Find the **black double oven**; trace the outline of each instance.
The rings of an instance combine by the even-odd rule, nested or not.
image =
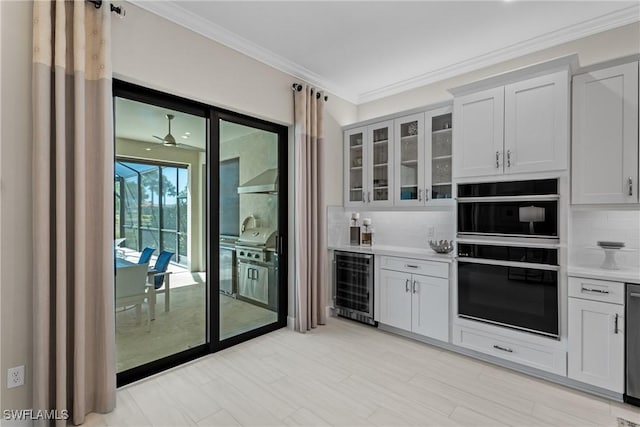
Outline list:
[[[559,335],[559,255],[558,210],[559,196],[557,179],[483,183],[459,184],[457,189],[458,313],[461,317],[521,330],[558,339]]]

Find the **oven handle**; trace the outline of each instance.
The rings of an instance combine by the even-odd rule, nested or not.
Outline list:
[[[522,268],[542,270],[553,271],[559,271],[560,267],[555,265],[541,264],[523,262],[498,260],[477,258],[469,257],[458,257],[458,262],[465,262],[477,264],[494,265],[508,267]]]
[[[476,197],[459,197],[456,199],[458,203],[466,203],[489,202],[499,202],[522,201],[526,202],[547,201],[557,201],[561,197],[557,194],[548,194],[546,195],[530,195],[508,196],[498,196]]]

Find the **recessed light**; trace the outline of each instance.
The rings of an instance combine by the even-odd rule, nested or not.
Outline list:
[[[186,135],[188,136],[192,134],[189,132],[185,132],[185,136]]]
[[[148,151],[151,151],[151,148],[147,148],[144,150]]]
[[[182,135],[183,140],[184,139],[188,139],[190,137],[187,135]]]

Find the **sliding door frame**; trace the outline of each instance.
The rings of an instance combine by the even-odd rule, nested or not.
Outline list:
[[[287,326],[288,302],[288,178],[288,128],[285,126],[152,89],[117,79],[113,79],[113,105],[115,118],[115,98],[120,97],[205,118],[209,121],[207,125],[206,176],[207,189],[205,230],[207,282],[205,298],[208,302],[205,319],[205,343],[124,371],[117,373],[117,386],[119,387],[180,365],[190,361],[252,339],[264,334]],[[220,119],[274,133],[278,135],[278,168],[279,172],[278,215],[278,316],[275,322],[220,341],[220,325],[219,252],[218,248],[219,236],[219,166],[219,127]]]
[[[221,120],[258,129],[276,134],[278,138],[278,168],[279,172],[278,181],[278,221],[277,242],[276,246],[278,251],[278,313],[276,322],[224,339],[220,341],[220,314],[211,323],[211,352],[215,352],[235,345],[287,326],[288,300],[288,253],[287,248],[288,208],[288,130],[286,126],[281,125],[226,110],[212,108],[210,118],[210,134],[216,136],[214,145],[212,137],[212,146],[208,153],[207,163],[211,165],[218,165],[220,161],[220,151],[219,140]],[[219,257],[211,257],[212,265],[210,276],[217,289],[212,289],[210,300],[211,307],[220,308],[219,275]],[[209,184],[211,200],[219,200],[219,175],[211,174]],[[219,222],[214,220],[215,224],[208,224],[209,236],[216,239],[216,246],[220,237]],[[208,219],[213,217],[209,214]]]

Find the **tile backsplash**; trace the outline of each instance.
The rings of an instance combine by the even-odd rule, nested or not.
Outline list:
[[[414,248],[428,248],[428,235],[430,226],[434,228],[434,236],[431,240],[453,239],[455,233],[453,212],[449,210],[427,211],[359,211],[355,209],[345,209],[340,206],[329,206],[327,214],[328,246],[349,245],[349,229],[351,214],[356,211],[360,213],[360,224],[363,218],[371,218],[372,228],[374,232],[373,243],[379,245],[400,246]]]
[[[569,259],[570,265],[592,267],[598,267],[602,264],[604,257],[604,251],[597,246],[597,241],[620,241],[625,243],[625,247],[616,253],[615,259],[620,268],[629,268],[636,269],[640,268],[640,210],[584,210],[575,208],[571,210],[569,242]]]

